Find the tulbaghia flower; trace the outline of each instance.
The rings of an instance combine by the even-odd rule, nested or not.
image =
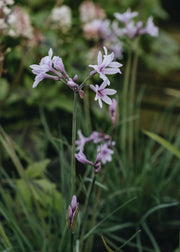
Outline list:
[[[95,101],[98,100],[100,108],[102,108],[102,101],[103,101],[108,104],[112,104],[112,100],[107,96],[110,95],[114,95],[117,91],[113,89],[106,88],[107,84],[108,84],[108,80],[106,79],[101,85],[101,86],[96,85],[94,86],[95,85],[90,85],[90,88],[96,93],[95,100]]]
[[[121,72],[119,68],[123,65],[117,62],[113,62],[114,57],[114,53],[112,52],[111,54],[107,55],[107,49],[108,48],[104,47],[104,53],[105,51],[104,59],[102,59],[102,55],[101,51],[99,51],[97,59],[98,65],[88,65],[93,68],[94,68],[94,71],[91,72],[91,76],[92,75],[96,73],[99,73],[101,79],[103,79],[109,86],[110,82],[106,76],[106,74],[110,75],[118,73],[122,73]]]
[[[23,11],[23,9],[19,6],[15,6],[10,14],[7,18],[7,22],[9,26],[9,30],[8,35],[11,36],[16,37],[20,36],[24,37],[28,39],[31,39],[33,35],[33,28],[32,28],[29,15]]]
[[[141,29],[140,33],[143,34],[148,34],[155,37],[158,36],[159,31],[158,27],[155,26],[153,22],[153,17],[149,17],[146,25],[145,28]]]
[[[80,150],[79,153],[75,154],[75,156],[78,161],[83,164],[88,164],[93,165],[93,163],[87,159],[84,153]]]
[[[141,21],[138,21],[135,25],[134,21],[130,21],[132,22],[129,22],[123,30],[123,35],[124,35],[130,38],[131,39],[132,39],[139,35],[141,29],[143,24],[142,23]]]
[[[109,148],[109,144],[107,143],[105,143],[99,146],[98,147],[98,152],[102,153],[101,154],[101,160],[103,164],[108,163],[106,162],[111,162],[112,160],[112,155],[114,152],[113,150]]]
[[[40,62],[39,65],[34,64],[29,66],[32,68],[32,72],[36,75],[35,80],[33,86],[34,89],[39,83],[41,81],[46,78],[48,79],[59,80],[62,78],[62,75],[53,68],[53,64],[55,61],[55,66],[59,65],[58,64],[57,62],[58,60],[60,64],[62,62],[58,59],[57,59],[58,57],[56,56],[52,58],[53,52],[52,48],[50,48],[48,54],[48,56],[43,57]],[[56,75],[45,74],[48,72],[49,72],[49,71]],[[62,65],[57,69],[58,71]]]
[[[58,70],[63,74],[67,73],[65,71],[64,65],[61,58],[57,56],[54,56],[52,61],[54,65],[54,67]]]
[[[86,137],[82,134],[81,130],[78,130],[78,140],[75,141],[76,146],[77,144],[76,150],[79,151],[83,151],[84,149],[85,144],[90,141],[91,141],[91,135],[90,137]]]
[[[114,126],[116,124],[117,114],[117,103],[116,99],[112,99],[112,103],[109,107],[109,111],[112,123]]]
[[[73,233],[75,230],[77,218],[78,210],[78,205],[80,204],[78,204],[76,196],[74,195],[72,198],[71,204],[68,208],[68,212],[67,217],[68,226]]]
[[[71,10],[68,6],[64,5],[60,6],[62,7],[55,7],[52,11],[51,15],[51,19],[55,26],[56,27],[61,29],[61,31],[65,32],[71,27],[72,21],[72,17]]]
[[[106,141],[110,139],[110,136],[108,135],[106,135],[102,133],[95,131],[93,131],[89,138],[91,140],[96,144],[102,142],[102,141]]]
[[[96,159],[95,163],[94,164],[94,173],[97,174],[101,168],[101,160],[102,156],[101,158],[101,153],[98,153]]]
[[[122,14],[118,13],[115,13],[114,15],[116,19],[126,24],[133,18],[137,16],[138,16],[138,12],[131,12],[130,8],[128,8],[127,11]]]
[[[86,23],[95,19],[97,19],[101,20],[105,18],[105,13],[104,11],[99,5],[95,4],[91,1],[84,1],[80,6],[79,10],[80,12],[80,18],[83,23]]]

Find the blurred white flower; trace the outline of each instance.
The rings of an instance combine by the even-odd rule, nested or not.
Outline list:
[[[71,10],[68,6],[64,5],[60,6],[62,7],[57,7],[52,10],[51,16],[51,20],[53,24],[54,24],[56,28],[61,28],[62,31],[65,32],[71,27],[72,21],[72,17]]]
[[[95,19],[103,20],[105,17],[106,16],[104,10],[97,4],[95,4],[91,1],[84,1],[80,6],[79,10],[80,12],[80,18],[81,22],[86,23],[94,20]]]
[[[16,37],[21,36],[26,38],[31,39],[33,35],[33,29],[31,25],[29,15],[23,11],[23,9],[19,6],[15,6],[13,9],[12,13],[8,16],[7,22],[9,26],[8,36]]]

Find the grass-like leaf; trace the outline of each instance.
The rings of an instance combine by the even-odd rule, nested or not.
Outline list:
[[[160,144],[175,155],[177,157],[180,159],[180,150],[166,140],[158,135],[154,133],[147,131],[143,130],[143,133],[151,138]]]

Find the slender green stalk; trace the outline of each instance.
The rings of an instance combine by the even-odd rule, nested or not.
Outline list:
[[[95,204],[93,210],[93,214],[91,219],[90,224],[89,230],[91,230],[95,224],[96,222],[97,213],[100,199],[101,198],[102,188],[103,187],[99,187],[97,192],[96,195],[96,199]],[[93,239],[93,235],[90,235],[90,236],[87,240],[86,244],[85,249],[84,251],[88,251],[88,249],[92,247]],[[103,174],[102,173],[101,183],[103,184],[105,179],[106,171],[106,167],[108,166],[104,167]],[[90,249],[89,251],[91,251]]]
[[[73,111],[72,128],[72,149],[71,166],[71,197],[75,194],[76,188],[76,175],[75,158],[75,148],[76,132],[76,122],[77,106],[77,94],[78,93],[74,92],[74,96]]]
[[[134,112],[135,98],[135,93],[136,79],[138,63],[139,45],[139,39],[138,37],[136,43],[137,41],[136,49],[134,55],[134,57],[132,65],[132,72],[130,86],[130,95],[129,93],[130,108],[129,115],[132,116],[133,116]],[[133,151],[134,133],[134,121],[132,120],[129,126],[129,159],[132,163],[133,159]]]
[[[84,98],[84,111],[87,128],[88,134],[90,133],[88,132],[92,132],[91,124],[90,109],[89,94],[89,89],[88,91],[87,89],[86,94]]]
[[[128,90],[130,75],[131,64],[132,58],[132,54],[131,49],[129,46],[128,57],[127,66],[126,68],[124,81],[123,94],[122,100],[123,98],[122,107],[122,121],[123,121],[121,134],[120,145],[122,146],[122,150],[124,154],[125,157],[126,155],[126,149],[127,125],[127,120],[126,122],[128,115],[128,105],[127,101],[128,97]]]
[[[93,179],[89,189],[89,191],[86,202],[85,201],[84,211],[84,215],[82,221],[83,227],[82,225],[82,230],[80,240],[80,251],[84,251],[81,249],[83,249],[83,245],[84,235],[86,230],[88,215],[88,208],[90,200],[93,190],[95,182],[95,178],[96,178],[95,174],[93,172]]]
[[[73,247],[74,239],[74,235],[71,231],[71,250],[69,251],[73,252],[74,250],[74,245]]]

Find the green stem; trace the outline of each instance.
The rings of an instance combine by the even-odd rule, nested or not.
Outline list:
[[[74,195],[75,195],[76,187],[76,175],[75,158],[75,148],[76,132],[76,122],[77,106],[77,94],[78,93],[74,92],[74,96],[73,111],[72,128],[72,148],[71,165],[71,196]]]
[[[95,224],[96,222],[97,213],[100,200],[102,191],[102,189],[103,188],[99,187],[97,192],[96,195],[96,199],[95,204],[93,209],[93,213],[90,223],[89,230],[91,230]],[[91,251],[90,248],[92,247],[93,239],[93,233],[88,239],[86,243],[85,250],[84,250],[85,252],[89,250],[90,251]],[[104,167],[103,174],[102,173],[101,183],[103,184],[105,179],[106,171],[106,167]]]
[[[135,93],[136,79],[138,63],[139,44],[139,38],[137,38],[137,46],[135,51],[134,56],[132,67],[132,71],[130,87],[130,94],[129,98],[130,102],[130,110],[129,114],[132,118],[134,114],[135,97]],[[133,152],[134,134],[134,121],[132,120],[130,124],[129,131],[129,158],[130,162],[133,162]]]
[[[95,182],[95,178],[96,178],[95,174],[93,172],[93,179],[89,189],[89,191],[87,199],[85,203],[84,211],[84,215],[82,221],[83,224],[82,229],[80,240],[80,251],[83,251],[83,245],[84,235],[86,230],[88,215],[88,208],[90,200],[93,190]]]
[[[123,98],[122,105],[122,122],[123,120],[122,128],[120,144],[122,146],[122,150],[124,155],[122,156],[126,156],[126,144],[127,126],[127,122],[126,122],[128,115],[128,105],[127,101],[128,97],[128,90],[130,75],[131,64],[132,58],[132,54],[131,49],[129,46],[128,57],[127,66],[126,68],[124,81],[123,94],[122,100]]]
[[[74,245],[73,247],[74,239],[74,235],[71,231],[71,250],[69,251],[73,252],[74,250]]]

